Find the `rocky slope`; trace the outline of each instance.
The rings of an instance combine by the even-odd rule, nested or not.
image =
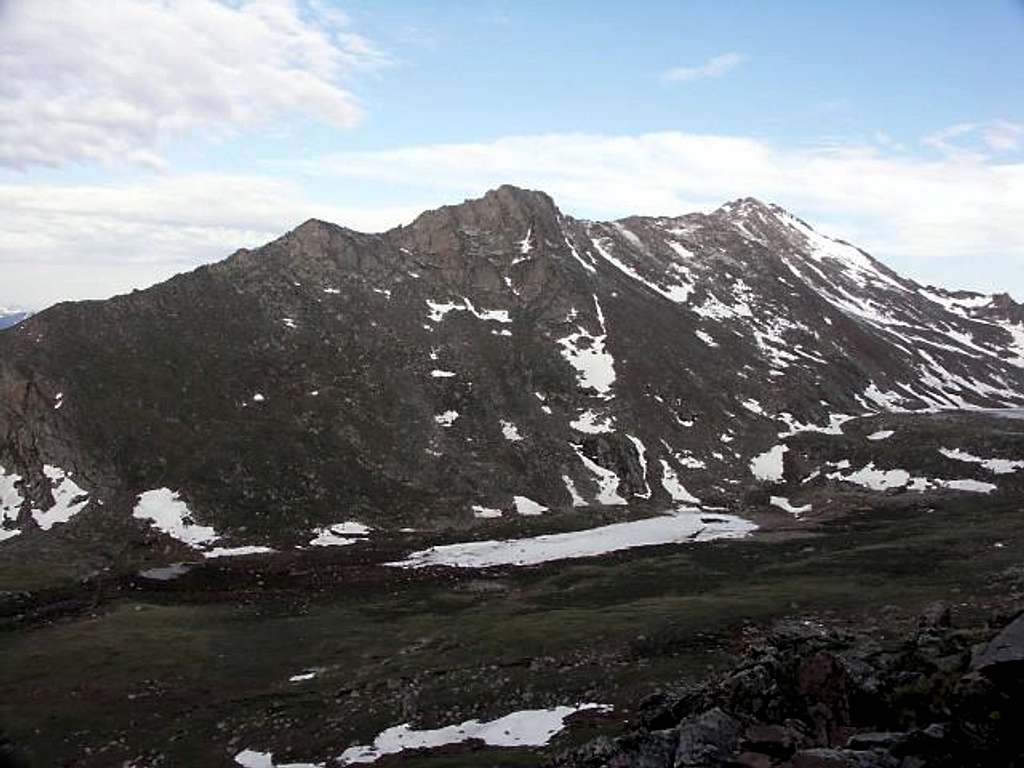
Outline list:
[[[929,605],[912,634],[882,643],[868,632],[837,631],[812,620],[779,622],[760,640],[751,644],[738,667],[702,685],[656,693],[641,702],[637,728],[618,738],[602,737],[553,761],[560,768],[678,768],[685,766],[748,768],[989,768],[1021,765],[1024,743],[1019,727],[1020,699],[1024,689],[1024,614],[997,631],[984,627],[953,628],[948,604]]]
[[[471,201],[425,213],[408,226],[370,235],[312,219],[274,242],[110,301],[59,304],[0,335],[0,529],[1,548],[61,530],[178,546],[162,530],[195,547],[212,543],[284,546],[306,543],[323,528],[347,519],[384,529],[489,526],[498,515],[556,513],[576,506],[634,513],[682,503],[733,504],[774,481],[797,478],[785,440],[808,431],[840,433],[846,420],[870,414],[1024,405],[1024,316],[1014,300],[918,286],[851,245],[825,237],[785,210],[747,198],[706,214],[590,223],[563,215],[547,195],[506,186]],[[908,476],[901,488],[922,493],[963,490],[926,477],[922,486]],[[822,468],[815,483],[843,483],[839,466]]]

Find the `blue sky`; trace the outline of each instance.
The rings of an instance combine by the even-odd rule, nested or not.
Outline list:
[[[546,189],[569,214],[603,219],[636,213],[681,214],[749,194],[780,203],[829,234],[846,237],[914,279],[955,287],[1024,292],[1024,2],[674,2],[634,4],[602,2],[328,2],[324,0],[111,0],[99,6],[86,0],[10,0],[0,3],[0,81],[0,105],[12,119],[0,126],[0,303],[37,307],[66,298],[105,297],[263,242],[313,215],[365,230],[404,223],[420,209],[463,199],[506,181]]]

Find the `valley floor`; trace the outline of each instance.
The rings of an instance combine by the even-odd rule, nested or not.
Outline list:
[[[248,749],[267,765],[326,763],[396,724],[431,730],[471,720],[490,721],[518,711],[591,703],[611,705],[611,711],[593,708],[572,716],[547,747],[449,747],[436,751],[386,757],[378,763],[426,766],[538,765],[576,742],[627,728],[639,698],[663,687],[699,681],[725,666],[765,624],[781,616],[866,627],[882,636],[901,627],[929,601],[947,599],[961,622],[982,622],[989,613],[1024,605],[1024,511],[1015,499],[1001,494],[988,498],[942,495],[932,507],[899,505],[899,497],[880,497],[874,507],[811,529],[801,536],[775,534],[689,546],[649,547],[595,558],[517,568],[408,570],[383,567],[397,553],[377,547],[346,547],[299,555],[211,562],[170,581],[112,576],[67,587],[0,594],[0,727],[34,766],[231,766]]]

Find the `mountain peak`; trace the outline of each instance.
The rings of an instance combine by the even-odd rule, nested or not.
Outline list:
[[[753,214],[759,214],[763,216],[776,216],[786,212],[783,208],[773,203],[766,203],[759,199],[751,196],[747,196],[730,201],[723,204],[713,212],[713,214],[745,218]]]
[[[526,222],[543,219],[554,220],[559,217],[560,213],[552,198],[545,192],[505,184],[486,192],[482,197],[468,199],[460,204],[441,207],[437,212],[444,212],[468,223],[495,225],[503,225],[513,222]]]

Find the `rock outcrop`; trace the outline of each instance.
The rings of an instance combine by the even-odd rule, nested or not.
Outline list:
[[[932,605],[923,613],[918,629],[899,642],[882,645],[867,636],[832,630],[810,621],[779,623],[733,670],[696,688],[666,691],[641,701],[637,729],[617,738],[601,738],[557,757],[551,765],[560,768],[677,768],[684,766],[711,768],[1006,768],[1024,765],[1024,732],[1019,728],[1024,711],[1024,676],[1020,667],[1024,645],[1024,615],[1018,616],[989,641],[979,643],[991,630],[963,630],[950,626],[947,606]]]

